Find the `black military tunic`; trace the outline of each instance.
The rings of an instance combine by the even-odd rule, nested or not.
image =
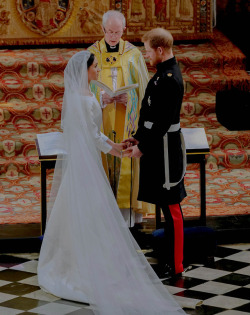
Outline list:
[[[180,122],[180,113],[184,90],[182,76],[176,61],[175,56],[157,65],[157,72],[149,82],[142,103],[138,125],[138,130],[134,136],[139,142],[138,147],[143,154],[140,160],[140,178],[138,200],[156,204],[162,206],[180,203],[186,195],[183,178],[177,186],[171,187],[169,191],[163,187],[165,180],[164,147],[163,142],[163,138],[171,126]],[[181,146],[180,129],[177,131],[168,133],[169,170],[170,178],[170,182],[179,182],[182,176],[183,168],[183,155]]]

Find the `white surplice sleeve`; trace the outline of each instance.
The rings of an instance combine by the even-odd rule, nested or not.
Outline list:
[[[102,122],[102,112],[99,104],[95,97],[91,97],[89,102],[87,102],[88,104],[88,110],[89,116],[88,118],[90,131],[93,136],[96,146],[99,150],[106,154],[112,149],[111,145],[106,142],[109,138],[100,131],[100,127]]]

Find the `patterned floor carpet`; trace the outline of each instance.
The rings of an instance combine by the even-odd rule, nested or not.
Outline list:
[[[187,314],[194,315],[245,315],[250,313],[250,244],[218,245],[215,256],[215,261],[208,264],[192,264],[187,271],[183,273],[182,277],[177,280],[162,280],[164,284],[182,306],[186,306],[185,310]],[[0,255],[0,315],[14,315],[18,314],[27,315],[94,315],[90,306],[61,299],[42,291],[38,285],[36,271],[39,256],[36,252],[29,254],[8,254]],[[157,265],[154,259],[147,257],[153,268],[157,271]]]
[[[60,124],[60,116],[63,92],[63,71],[70,57],[81,49],[38,49],[34,50],[0,50],[0,200],[0,224],[31,223],[40,223],[40,167],[34,141],[36,134],[40,133],[58,131]],[[211,153],[207,157],[206,167],[207,207],[207,216],[221,215],[250,214],[250,198],[249,194],[250,180],[250,169],[249,156],[250,150],[249,131],[229,131],[218,122],[215,111],[215,100],[216,90],[229,89],[233,86],[243,90],[249,89],[249,76],[244,69],[245,57],[223,34],[215,29],[213,41],[191,44],[179,44],[174,46],[174,51],[183,74],[185,89],[185,95],[182,108],[181,121],[181,126],[187,128],[204,127],[206,132]],[[189,165],[185,180],[188,196],[183,203],[184,216],[190,217],[199,215],[199,181],[197,165]],[[151,75],[154,70],[148,65]],[[140,48],[144,55],[144,48]]]

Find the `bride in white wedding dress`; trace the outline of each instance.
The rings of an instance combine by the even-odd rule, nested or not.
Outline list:
[[[38,281],[42,289],[62,298],[91,304],[95,315],[176,315],[185,314],[152,269],[131,234],[120,212],[102,165],[101,151],[121,157],[122,145],[114,143],[101,133],[102,114],[100,106],[95,97],[90,91],[89,86],[90,80],[97,79],[99,70],[96,59],[87,51],[82,51],[74,55],[69,61],[64,74],[65,89],[62,115],[63,137],[63,148],[68,154],[58,156],[52,187],[50,202],[49,206],[51,209],[41,249],[38,267]]]

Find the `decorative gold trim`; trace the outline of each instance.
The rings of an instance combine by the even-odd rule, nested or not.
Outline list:
[[[55,161],[59,159],[56,158],[50,159],[45,159],[43,158],[38,160],[41,162],[51,161]]]
[[[210,151],[206,151],[204,152],[191,152],[185,154],[187,155],[205,155],[210,153]]]

